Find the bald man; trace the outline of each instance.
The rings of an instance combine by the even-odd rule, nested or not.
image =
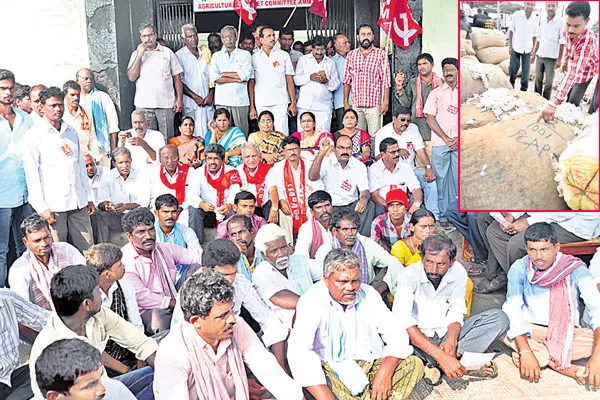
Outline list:
[[[114,103],[108,94],[98,90],[95,86],[93,75],[90,69],[86,68],[81,68],[76,75],[76,81],[81,87],[80,100],[80,104],[87,112],[91,113],[99,147],[102,154],[100,165],[110,167],[110,154],[117,146],[117,135],[119,131],[118,117]]]

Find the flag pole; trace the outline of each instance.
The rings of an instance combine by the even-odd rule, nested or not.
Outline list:
[[[390,44],[391,39],[390,35],[391,35],[392,24],[393,22],[388,25],[390,26],[389,27],[387,33],[386,32],[387,37],[385,45],[386,53],[387,55],[388,48]],[[385,2],[381,2],[383,3],[380,3],[380,14],[381,16],[384,6]],[[384,100],[385,90],[382,90],[381,100],[381,104],[382,104]],[[384,115],[380,115],[380,126],[383,126],[383,121]],[[392,49],[391,53],[393,54],[393,43],[392,45]],[[392,0],[387,0],[391,3]],[[388,110],[389,111],[391,110],[391,106]]]
[[[296,0],[296,3],[288,18],[283,26],[283,28],[286,28],[291,19],[299,5],[300,1],[301,0]]]
[[[240,14],[239,16],[238,29],[237,33],[236,48],[238,47],[241,34],[241,30],[242,18]]]

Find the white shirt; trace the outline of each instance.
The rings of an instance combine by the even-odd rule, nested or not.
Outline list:
[[[399,274],[398,284],[394,299],[393,311],[394,317],[403,322],[405,330],[415,325],[428,337],[433,337],[436,332],[441,339],[447,332],[447,327],[451,324],[457,322],[462,326],[464,322],[464,316],[467,312],[465,296],[466,292],[467,274],[465,269],[460,263],[455,261],[444,276],[436,290],[433,285],[428,279],[422,262],[417,262],[405,267]]]
[[[382,158],[380,160],[371,165],[368,170],[369,180],[369,185],[371,193],[379,189],[379,195],[385,199],[387,194],[390,190],[399,188],[408,193],[407,188],[411,191],[421,188],[418,180],[413,171],[413,169],[406,164],[401,162],[398,162],[393,172],[389,171],[384,164]]]
[[[248,178],[243,168],[244,166],[243,164],[236,168],[238,171],[242,181],[241,190],[251,192],[256,198],[258,192],[256,184],[252,184],[248,183]],[[269,201],[269,189],[277,186],[274,180],[273,175],[270,170],[267,174],[264,181],[265,187],[262,199],[263,204]]]
[[[128,178],[125,181],[116,168],[115,168],[103,174],[98,192],[98,202],[100,203],[108,201],[114,204],[125,203],[135,203],[142,207],[150,207],[151,189],[150,182],[148,176],[143,172],[135,168],[131,168]]]
[[[97,89],[97,94],[102,104],[103,109],[105,114],[108,127],[108,132],[111,133],[119,132],[119,128],[118,115],[114,104],[110,96],[106,93]],[[80,99],[80,104],[91,116],[91,101],[92,99],[90,94],[85,95],[81,92]]]
[[[319,64],[312,54],[302,55],[297,64],[294,79],[295,85],[300,87],[297,105],[298,108],[313,110],[331,110],[333,106],[332,100],[333,92],[340,86],[340,81],[335,64],[331,59],[325,56]],[[325,85],[311,80],[310,75],[323,70],[329,82]]]
[[[88,177],[88,179],[92,193],[94,203],[97,207],[98,203],[98,192],[100,184],[101,179],[103,175],[108,169],[103,166],[99,165],[97,167],[96,165],[97,171],[97,173],[91,178]]]
[[[35,124],[27,133],[22,142],[22,156],[28,189],[28,199],[33,208],[39,213],[49,209],[54,212],[63,212],[84,208],[93,198],[89,184],[78,136],[75,130],[66,123],[62,122],[59,132],[44,119]]]
[[[313,240],[312,222],[309,220],[302,224],[299,229],[297,238],[294,249],[294,254],[304,254],[309,256],[310,252],[310,248]],[[331,236],[329,232],[319,223],[317,224],[321,232],[323,238],[324,244],[328,242],[331,247]]]
[[[255,106],[264,106],[287,105],[290,101],[289,95],[287,90],[286,75],[294,76],[294,69],[289,54],[277,48],[273,48],[268,56],[262,48],[252,55],[253,77],[255,80]]]
[[[161,148],[165,146],[165,139],[162,133],[158,131],[147,129],[144,137],[143,138],[146,143],[156,152],[156,160],[152,160],[147,152],[140,146],[135,146],[128,143],[126,138],[124,147],[131,151],[132,162],[131,166],[145,171],[147,164],[159,165],[159,152]],[[132,137],[139,137],[135,129],[131,129],[126,132],[131,132]]]
[[[321,165],[320,176],[326,191],[332,196],[332,206],[346,206],[359,199],[359,191],[369,190],[369,180],[366,165],[354,157],[350,156],[347,165],[343,169],[337,158],[336,153],[332,153],[324,158]]]
[[[209,67],[204,60],[201,54],[196,58],[185,45],[175,53],[180,63],[183,70],[181,75],[182,83],[186,85],[192,92],[204,98],[208,95],[209,89]],[[198,104],[190,97],[184,94],[183,98],[184,106],[189,109],[194,110],[199,108]]]
[[[405,359],[412,354],[413,349],[410,345],[407,331],[403,329],[401,321],[394,317],[383,301],[379,293],[371,286],[362,284],[360,288],[364,296],[358,305],[355,303],[347,306],[345,311],[330,295],[327,286],[322,282],[318,282],[299,299],[296,308],[296,320],[288,341],[288,361],[295,381],[304,387],[319,385],[326,385],[326,378],[320,363],[324,361],[332,361],[329,352],[328,343],[332,340],[343,340],[343,359],[371,361],[389,356]],[[330,313],[338,314],[342,324],[343,337],[331,339],[329,327]],[[363,329],[379,333],[377,343],[368,343],[357,334]]]
[[[230,55],[227,49],[224,46],[221,50],[213,54],[210,65],[210,80],[215,86],[215,92],[214,103],[217,105],[222,105],[239,107],[240,106],[249,106],[249,97],[248,93],[247,82],[252,76],[253,71],[251,54],[247,51],[235,48]],[[222,75],[225,72],[237,72],[242,82],[219,83],[215,83]]]
[[[532,52],[533,42],[533,37],[538,37],[539,33],[540,17],[533,11],[528,19],[526,16],[524,10],[514,12],[512,20],[509,30],[513,32],[512,41],[512,46],[514,51],[521,54],[526,54]]]
[[[142,58],[139,77],[136,81],[136,90],[134,100],[134,105],[139,108],[172,108],[176,100],[172,77],[181,74],[183,70],[178,59],[172,51],[168,48],[164,47],[157,43],[155,50],[146,50]],[[137,50],[132,52],[127,68],[128,70],[133,64],[137,55]]]
[[[192,178],[188,201],[193,207],[198,208],[201,201],[206,201],[216,206],[217,200],[217,190],[209,184],[205,176],[205,172],[206,164],[195,170]],[[235,195],[240,191],[240,184],[234,184],[224,190],[224,204],[234,204]],[[219,174],[220,177],[223,172],[224,174],[235,169],[228,165],[224,165],[224,169],[222,168]]]
[[[72,115],[68,109],[67,105],[65,103],[65,110],[63,116],[63,121],[65,122],[75,129],[79,137],[81,148],[83,151],[87,151],[96,161],[99,161],[101,157],[100,151],[98,145],[92,114],[84,111],[88,119],[88,125],[87,129],[82,129],[83,120],[82,107],[78,107],[75,115]]]
[[[387,138],[393,138],[397,141],[399,148],[409,151],[410,155],[407,159],[400,158],[399,162],[403,163],[412,168],[415,167],[415,157],[416,151],[424,148],[424,143],[418,127],[415,123],[410,123],[406,130],[400,134],[396,132],[393,126],[393,123],[389,123],[381,128],[376,134],[375,154],[380,153],[380,145],[383,140]]]
[[[119,283],[123,292],[128,316],[128,321],[131,323],[142,332],[144,332],[144,328],[139,311],[135,293],[124,281],[119,281]],[[110,309],[114,298],[114,293],[117,289],[117,283],[115,282],[108,288],[108,294],[105,294],[103,290],[100,290],[102,306]]]
[[[176,225],[180,230],[182,234],[184,240],[188,249],[197,250],[195,251],[202,252],[203,249],[200,244],[197,236],[193,229],[192,229],[187,226],[181,224],[181,223],[177,222]],[[172,230],[166,237],[166,241],[160,241],[157,234],[157,242],[177,244],[169,240],[174,233]],[[159,227],[155,229],[160,229]]]
[[[562,19],[556,16],[548,22],[547,18],[542,18],[538,36],[539,46],[538,50],[536,54],[539,57],[557,59],[559,54],[559,49],[560,45],[565,45],[565,39],[563,34],[564,28],[564,23]]]
[[[556,223],[566,230],[586,240],[590,240],[594,238],[600,237],[600,213],[596,212],[575,213],[569,212],[530,212],[527,221],[529,225],[538,222]]]
[[[150,208],[155,209],[155,201],[158,196],[165,194],[170,194],[176,197],[176,190],[166,187],[162,181],[160,175],[161,166],[152,166],[150,173],[151,191],[151,197]],[[194,175],[194,168],[189,168],[185,184],[185,200],[180,206],[183,210],[180,214],[177,222],[183,225],[188,226],[189,219],[188,210],[189,205],[188,200],[190,196],[191,182],[192,178]],[[172,176],[165,172],[165,177],[170,184],[174,184],[176,181],[178,176],[178,172],[177,170],[173,176]]]
[[[11,289],[25,299],[30,299],[31,268],[30,260],[24,254],[15,261],[9,270],[8,281]],[[86,263],[84,256],[71,244],[64,242],[57,242],[54,243],[57,247],[65,256],[68,260],[70,265],[85,265]],[[52,257],[50,257],[49,267],[54,265]]]
[[[283,200],[289,201],[285,187],[284,178],[284,168],[286,160],[282,160],[274,164],[274,165],[269,173],[274,176],[270,179],[274,179],[277,185],[279,198]],[[323,189],[323,183],[320,181],[311,181],[308,176],[308,173],[311,165],[312,164],[304,159],[305,171],[305,201],[307,202],[308,197],[315,191]],[[292,165],[291,167],[296,193],[301,197],[303,192],[300,186],[300,163],[297,170]],[[310,210],[307,205],[307,212],[311,211]]]

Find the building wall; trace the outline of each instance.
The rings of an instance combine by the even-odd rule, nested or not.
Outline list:
[[[458,5],[456,2],[444,0],[430,0],[422,2],[423,11],[422,30],[423,28],[422,41],[422,52],[430,53],[434,59],[434,72],[439,76],[443,76],[440,63],[444,58],[449,57],[458,58]]]
[[[0,68],[5,68],[14,72],[18,82],[31,85],[41,83],[46,85],[61,86],[67,79],[74,79],[76,70],[90,65],[87,41],[84,2],[80,0],[0,0],[0,8],[2,16],[2,30],[5,36],[2,45],[2,57]]]

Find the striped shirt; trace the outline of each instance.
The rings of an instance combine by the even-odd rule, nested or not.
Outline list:
[[[598,73],[599,60],[598,45],[596,36],[590,29],[586,29],[586,31],[572,40],[568,36],[566,30],[564,34],[566,45],[566,58],[569,62],[567,74],[560,83],[557,89],[552,96],[551,103],[558,105],[565,102],[572,87],[576,84],[588,82]]]
[[[351,104],[355,107],[364,107],[368,108],[380,105],[382,100],[382,91],[391,87],[391,79],[388,58],[385,50],[373,47],[366,55],[363,55],[360,48],[350,51],[347,56],[343,84],[350,85],[352,89]]]

